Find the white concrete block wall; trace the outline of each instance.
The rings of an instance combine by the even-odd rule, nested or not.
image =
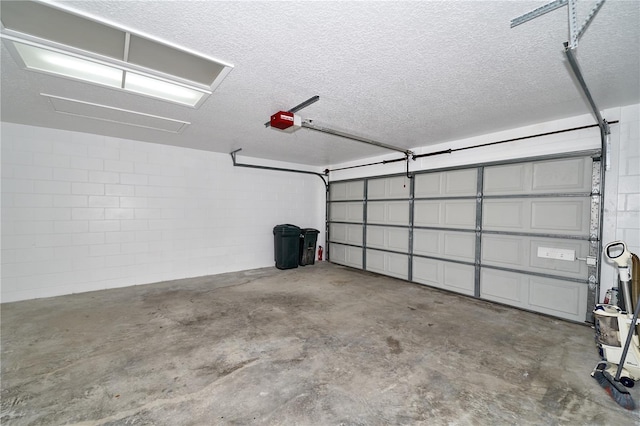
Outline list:
[[[498,161],[596,149],[600,148],[600,134],[597,126],[593,128],[528,139],[421,158],[410,162],[410,171],[428,170]],[[474,137],[415,148],[414,151],[417,155],[490,143],[505,140],[595,124],[594,118],[588,114],[576,117],[537,124]],[[331,173],[331,180],[339,180],[370,176],[403,173],[406,167],[404,161],[382,165],[351,169]],[[344,167],[389,159],[401,158],[403,154],[391,153],[386,155],[361,161],[332,165],[329,169]],[[610,121],[619,120],[620,109],[613,109],[606,112],[605,118]]]
[[[640,104],[620,108],[620,124],[612,126],[611,143],[611,168],[606,174],[604,229],[604,241],[609,242],[617,240],[622,240],[626,242],[630,251],[640,256]],[[617,271],[615,267],[604,262],[602,272],[602,279],[601,294],[605,293],[607,289],[617,285]]]
[[[93,135],[6,123],[2,123],[1,136],[2,175],[1,260],[1,292],[2,302],[44,297],[263,267],[273,266],[273,225],[288,223],[320,230],[319,243],[324,245],[324,186],[317,176],[240,168],[234,168],[229,155]],[[298,165],[270,163],[277,167],[304,168]]]

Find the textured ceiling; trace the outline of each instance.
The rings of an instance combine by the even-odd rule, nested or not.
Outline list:
[[[562,49],[569,36],[566,6],[511,30],[510,20],[549,2],[539,1],[306,2],[130,1],[90,1],[61,2],[64,7],[86,13],[140,33],[150,35],[233,64],[235,68],[199,110],[20,69],[2,45],[1,121],[52,127],[226,153],[241,147],[245,156],[325,166],[388,152],[384,149],[304,129],[289,135],[263,126],[272,113],[288,109],[317,94],[321,100],[299,112],[301,116],[318,124],[407,149],[589,112],[589,108],[572,76]],[[640,102],[640,1],[607,0],[579,43],[577,56],[587,83],[600,110]],[[42,93],[191,122],[180,135],[56,113]],[[578,1],[579,23],[584,20],[596,1]]]

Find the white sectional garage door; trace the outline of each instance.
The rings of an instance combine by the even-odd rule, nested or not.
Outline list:
[[[378,177],[330,183],[329,255],[332,262],[399,278],[410,281],[576,321],[589,320],[597,289],[597,268],[587,265],[586,259],[598,253],[599,163],[584,155],[579,157],[552,159],[417,173],[410,179],[405,176]]]

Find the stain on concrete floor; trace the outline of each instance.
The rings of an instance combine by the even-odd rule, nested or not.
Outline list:
[[[274,424],[321,425],[454,424],[459,425],[512,424],[640,424],[639,414],[619,408],[589,375],[598,360],[591,328],[322,262],[285,272],[273,268],[1,305],[2,382],[0,422],[9,425],[177,425]],[[638,388],[631,391],[640,406]]]

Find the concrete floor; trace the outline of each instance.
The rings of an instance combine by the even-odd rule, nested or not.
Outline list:
[[[0,421],[5,425],[212,425],[216,424],[339,425],[453,424],[458,425],[535,424],[639,424],[639,411],[627,411],[617,406],[589,374],[598,360],[592,328],[569,323],[323,262],[285,272],[272,268],[1,305],[2,380]],[[631,391],[639,406],[640,385]]]

